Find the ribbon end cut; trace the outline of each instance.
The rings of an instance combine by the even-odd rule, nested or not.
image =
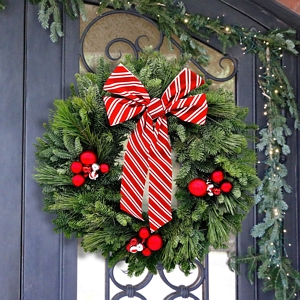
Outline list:
[[[150,215],[149,217],[150,229],[151,233],[152,233],[156,231],[160,228],[165,225],[172,220],[172,216],[170,217],[162,223],[162,222],[160,223],[155,221],[155,219],[154,221]]]
[[[142,216],[142,212],[133,211],[132,209],[128,209],[127,205],[126,204],[125,202],[124,204],[123,198],[120,203],[120,209],[129,214],[142,221],[144,221],[144,220]]]

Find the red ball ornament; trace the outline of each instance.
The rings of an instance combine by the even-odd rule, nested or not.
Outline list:
[[[80,187],[85,183],[85,179],[83,175],[79,174],[75,175],[72,179],[72,182],[74,186],[79,187]]]
[[[225,193],[229,193],[232,189],[233,187],[232,183],[228,181],[224,181],[221,185],[220,187],[221,191]]]
[[[192,195],[201,197],[206,195],[207,191],[207,184],[203,179],[197,178],[195,179],[194,179],[189,183],[188,188],[189,190]]]
[[[224,180],[224,173],[220,170],[216,170],[212,172],[210,177],[213,182],[218,183],[219,183]]]
[[[143,255],[146,256],[150,256],[152,253],[150,249],[148,248],[144,248],[142,252]]]
[[[97,156],[94,151],[89,150],[87,150],[81,153],[79,158],[80,158],[81,163],[85,165],[92,165],[92,164],[97,162]]]
[[[86,173],[84,174],[88,173],[87,174],[90,173],[92,170],[91,166],[87,165],[84,165],[82,168],[83,173]]]
[[[71,172],[75,173],[73,174],[78,174],[82,172],[82,167],[83,167],[81,162],[77,161],[74,162],[73,161],[70,167]]]
[[[212,190],[212,192],[215,196],[219,196],[221,193],[221,189],[216,187],[215,186]]]
[[[153,234],[147,239],[146,243],[148,248],[153,251],[157,251],[162,248],[163,244],[163,240],[161,236],[162,235],[157,234]]]
[[[139,243],[138,242],[137,238],[132,238],[129,243],[131,246],[135,246]]]
[[[110,168],[111,167],[107,164],[105,163],[101,163],[103,164],[100,164],[99,169],[100,167],[100,172],[105,173],[109,172]]]
[[[148,227],[144,227],[140,228],[140,229],[138,233],[139,237],[143,239],[147,239],[150,235],[150,231]]]
[[[132,245],[128,243],[126,246],[126,249],[129,253],[130,251],[130,249]]]

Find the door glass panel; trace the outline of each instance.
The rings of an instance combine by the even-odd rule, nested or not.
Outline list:
[[[166,56],[171,58],[180,56],[180,50],[175,45],[171,51],[169,42],[160,33],[154,23],[137,15],[129,13],[116,13],[108,9],[102,17],[97,14],[97,6],[91,5],[85,5],[89,21],[81,21],[80,31],[81,35],[81,49],[80,72],[94,71],[100,56],[104,56],[110,62],[113,70],[122,59],[123,55],[128,54],[137,55],[137,50],[146,46],[151,46],[158,49]],[[228,252],[235,252],[235,236],[233,235],[228,244],[228,249],[212,250],[203,266],[208,266],[208,279],[192,294],[202,300],[207,300],[208,296],[206,291],[209,290],[209,300],[216,300],[222,299],[231,300],[236,299],[235,292],[235,274],[229,271],[227,264]],[[78,244],[78,300],[99,300],[104,299],[106,278],[105,260],[98,254],[85,253]],[[228,79],[235,70],[235,66],[230,59],[224,59],[223,55],[208,45],[201,44],[207,49],[210,59],[210,64],[201,70],[191,61],[188,67],[198,73],[203,74],[203,69],[207,74],[208,78],[215,78],[210,88],[214,89],[222,88],[235,92],[235,77]],[[162,279],[159,275],[155,275],[147,285],[139,292],[148,300],[162,299],[174,292]],[[187,278],[178,268],[171,273],[165,275],[167,281],[176,286],[193,284],[197,277],[202,278],[201,270],[195,269]],[[129,278],[126,274],[126,262],[119,262],[113,270],[113,275],[116,281],[122,285],[131,284],[135,285],[147,278],[147,272],[136,278]],[[110,281],[108,292],[110,295],[108,300],[122,290]],[[175,178],[180,166],[173,159],[173,178]],[[143,205],[143,210],[147,210],[147,198],[145,195]],[[172,207],[178,206],[176,200],[173,196]],[[173,193],[175,193],[175,183],[173,183]],[[179,43],[178,39],[174,38],[175,42]],[[140,299],[136,297],[132,299]]]

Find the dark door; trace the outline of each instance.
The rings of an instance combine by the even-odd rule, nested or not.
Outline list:
[[[0,13],[0,131],[1,135],[0,162],[2,168],[0,185],[0,298],[6,300],[24,299],[29,300],[42,299],[49,300],[53,299],[74,300],[77,296],[77,240],[68,240],[52,232],[51,217],[42,212],[42,191],[33,180],[35,161],[33,145],[37,136],[41,136],[43,132],[42,124],[47,121],[49,109],[54,99],[67,97],[70,83],[74,81],[74,74],[79,70],[79,20],[71,21],[63,11],[63,20],[65,37],[55,44],[48,39],[49,32],[42,29],[37,19],[38,7],[25,2],[7,0],[7,9]],[[185,1],[187,11],[204,15],[214,18],[219,17],[227,24],[241,24],[245,27],[263,31],[271,27],[299,26],[299,18],[284,11],[278,13],[279,6],[272,1],[265,1],[269,6],[264,3],[265,8],[256,5],[256,1],[237,1],[233,0],[223,1],[214,0],[209,3],[197,0]],[[249,120],[263,124],[262,118],[263,104],[261,93],[258,88],[257,79],[259,64],[257,58],[251,55],[243,55],[242,49],[238,46],[227,50],[228,54],[238,60],[238,72],[235,79],[237,105],[250,107]],[[289,172],[288,182],[293,188],[293,194],[286,197],[290,207],[286,217],[285,226],[287,230],[285,241],[289,255],[295,267],[299,267],[298,245],[299,227],[294,225],[299,218],[298,179],[299,161],[294,151],[286,162]],[[272,299],[272,293],[262,293],[260,281],[251,286],[246,278],[246,270],[242,266],[241,275],[237,279],[237,300]],[[237,253],[245,254],[249,245],[255,246],[257,242],[250,237],[251,229],[259,217],[254,208],[249,214],[243,225],[243,232],[238,236]],[[284,61],[291,84],[297,89],[297,75],[299,71],[299,62],[293,57],[286,56]],[[297,146],[298,140],[295,133],[289,141],[292,148]],[[212,38],[208,46],[218,49],[222,47]]]
[[[73,79],[78,67],[76,50],[78,43],[77,23],[66,19],[64,26],[69,42],[65,39],[55,44],[50,42],[48,32],[42,30],[37,19],[38,7],[30,4],[29,1],[20,1],[8,0],[6,9],[1,13],[0,20],[1,25],[0,60],[0,104],[0,130],[1,134],[0,159],[3,169],[0,182],[0,203],[1,208],[0,219],[0,235],[1,239],[0,250],[0,298],[4,300],[26,299],[30,300],[39,299],[68,299],[72,300],[76,299],[76,260],[77,244],[75,240],[66,240],[61,236],[53,234],[51,223],[52,216],[42,213],[41,191],[32,178],[35,162],[35,158],[33,145],[37,136],[43,134],[42,123],[47,120],[48,112],[54,98],[64,98],[67,94],[69,85]],[[68,31],[68,22],[71,26]]]

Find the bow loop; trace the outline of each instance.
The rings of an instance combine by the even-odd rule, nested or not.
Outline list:
[[[112,96],[104,97],[105,105],[110,124],[114,125],[130,119],[139,114],[143,113],[135,129],[130,136],[125,153],[121,186],[121,209],[142,220],[142,201],[147,177],[149,173],[149,192],[148,213],[151,231],[155,231],[172,219],[171,209],[172,177],[171,147],[168,135],[168,127],[166,114],[170,112],[182,120],[198,124],[204,124],[207,112],[206,98],[204,94],[182,98],[188,95],[191,91],[204,83],[201,77],[186,68],[179,73],[164,92],[161,99],[157,98],[150,99],[148,92],[139,80],[123,65],[119,65],[114,71],[104,85],[103,89],[121,97],[117,98]],[[153,120],[157,121],[153,129]]]
[[[147,91],[141,82],[125,67],[121,63],[117,67],[107,80],[103,89],[115,95],[122,96],[122,98],[112,97],[114,96],[108,96],[103,98],[105,105],[110,125],[115,125],[126,121],[136,116],[140,113],[145,110],[150,101],[150,97]]]

